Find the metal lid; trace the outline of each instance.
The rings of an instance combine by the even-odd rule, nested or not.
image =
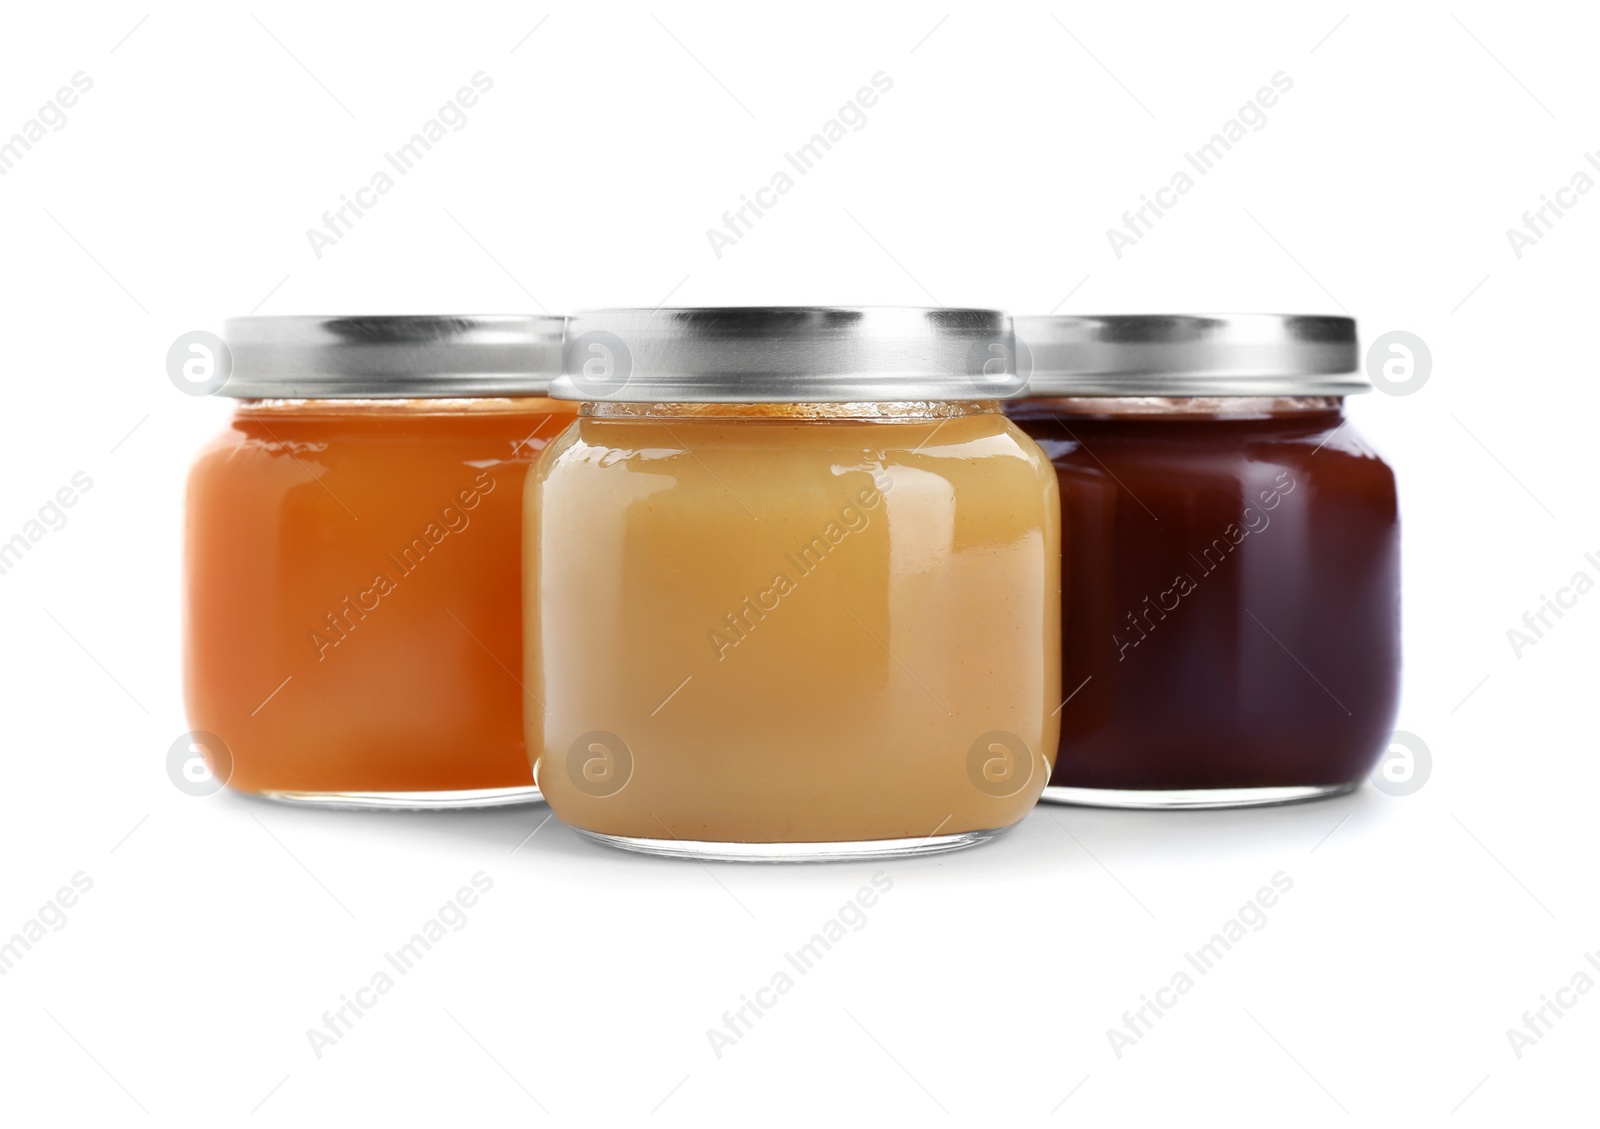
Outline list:
[[[1341,396],[1368,391],[1370,386],[1360,374],[1355,319],[1340,316],[1244,314],[1240,315],[1148,315],[1016,317],[1014,324],[1021,369],[1027,380],[1026,396]]]
[[[1009,320],[999,311],[972,309],[792,307],[724,307],[714,308],[614,309],[581,312],[569,318],[562,376],[552,384],[551,395],[559,399],[634,402],[813,402],[818,403],[996,399],[1012,394],[1020,387]]]
[[[483,316],[424,315],[420,316],[265,316],[228,319],[224,332],[232,370],[219,394],[239,398],[436,398],[543,395],[559,371],[564,318],[556,316],[491,315]]]

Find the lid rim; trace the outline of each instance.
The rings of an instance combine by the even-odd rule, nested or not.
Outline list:
[[[695,403],[962,401],[1006,398],[1019,386],[1010,320],[1000,310],[977,308],[802,306],[621,308],[580,311],[569,318],[561,376],[551,386],[553,398],[588,402]]]
[[[1028,395],[1155,396],[1319,396],[1360,394],[1372,386],[1361,373],[1355,319],[1343,315],[1302,314],[1156,314],[1142,315],[1025,316],[1014,319],[1021,366],[1028,375]]]
[[[559,372],[565,319],[557,315],[280,315],[227,318],[223,338],[230,355],[230,374],[216,394],[237,399],[418,399],[547,394],[550,382]]]

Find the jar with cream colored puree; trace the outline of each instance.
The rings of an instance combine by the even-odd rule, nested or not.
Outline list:
[[[525,470],[575,415],[575,406],[544,395],[561,362],[560,317],[259,317],[232,319],[224,332],[233,367],[219,393],[238,400],[225,430],[198,455],[188,480],[184,609],[185,694],[191,731],[173,752],[191,766],[202,755],[216,779],[239,791],[318,805],[416,808],[480,806],[537,800],[523,728],[520,530]]]
[[[984,841],[1024,817],[1044,787],[1058,744],[1060,529],[1056,475],[1039,448],[1000,413],[996,400],[1016,384],[1009,321],[994,311],[813,308],[602,310],[570,319],[557,397],[584,401],[577,421],[542,455],[526,489],[525,596],[529,738],[541,791],[561,820],[609,845],[658,854],[755,860],[854,858],[950,850]]]

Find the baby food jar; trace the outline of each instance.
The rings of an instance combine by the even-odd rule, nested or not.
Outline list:
[[[544,395],[560,364],[561,317],[257,317],[231,320],[224,331],[233,369],[220,393],[239,399],[229,426],[198,456],[187,485],[185,614],[186,696],[192,735],[217,777],[236,789],[280,799],[341,806],[420,808],[489,805],[537,799],[524,742],[520,557],[521,498],[526,470],[576,412]]]
[[[1355,323],[1346,317],[1243,316],[1018,317],[1018,349],[1032,364],[1027,395],[1005,409],[1050,455],[1059,476],[1066,529],[1062,744],[1044,799],[1101,806],[1153,808],[1270,804],[1336,794],[1355,788],[1386,749],[1397,706],[1399,667],[1399,534],[1392,470],[1344,419],[1344,397],[1368,389],[1358,374]]]
[[[584,400],[578,421],[541,458],[526,493],[527,681],[543,708],[528,715],[541,792],[562,821],[613,846],[658,854],[772,861],[883,856],[948,850],[984,841],[1023,817],[1042,790],[1058,743],[1060,509],[1054,472],[1037,447],[999,412],[995,397],[1015,383],[1008,321],[990,310],[736,308],[597,311],[572,318],[556,397]]]

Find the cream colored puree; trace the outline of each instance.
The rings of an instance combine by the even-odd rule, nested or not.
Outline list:
[[[541,790],[564,822],[619,836],[725,842],[833,842],[940,835],[1008,826],[1028,812],[1045,784],[1057,749],[1059,688],[1059,505],[1055,473],[1038,448],[990,405],[927,404],[918,419],[792,419],[793,413],[872,413],[874,406],[626,406],[593,408],[552,445],[529,477],[525,563],[529,689],[545,711],[529,706],[529,748],[545,750],[535,768]],[[1034,755],[1025,783],[1009,796],[986,795],[969,773],[969,750],[980,735],[998,730],[1020,735]],[[615,795],[577,788],[569,769],[574,741],[596,730],[618,735],[632,751],[632,776]]]

